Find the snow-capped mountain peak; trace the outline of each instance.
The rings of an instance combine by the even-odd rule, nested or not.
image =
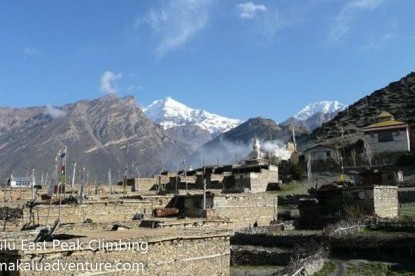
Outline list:
[[[163,99],[156,100],[146,107],[143,108],[143,112],[151,119],[155,122],[161,125],[166,129],[183,124],[174,119],[175,116],[186,121],[191,119],[190,115],[193,109],[192,109],[181,103],[175,100],[170,97],[167,97]],[[169,118],[172,120],[165,120]]]
[[[344,110],[348,106],[336,101],[321,101],[319,102],[315,102],[310,104],[305,107],[300,111],[282,123],[282,125],[293,125],[301,128],[305,130],[311,131],[317,128],[322,126],[322,124],[334,118],[337,113]]]
[[[300,111],[293,116],[296,120],[300,120],[302,121],[306,120],[319,113],[329,114],[334,113],[336,113],[343,110],[348,106],[343,104],[342,104],[337,101],[321,101],[319,102],[315,102],[310,104],[305,107]]]
[[[242,121],[235,119],[231,119],[202,110],[197,109],[193,109],[169,97],[155,101],[143,109],[144,113],[152,120],[166,129],[179,126],[185,126],[190,124],[199,126],[199,127],[208,131],[213,135],[219,134],[227,131],[239,125]]]

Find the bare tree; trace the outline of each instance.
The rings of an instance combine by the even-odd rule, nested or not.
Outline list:
[[[374,153],[372,149],[366,141],[364,144],[364,149],[363,156],[366,161],[370,169],[372,166],[373,159],[374,157]]]
[[[308,181],[311,182],[312,172],[312,161],[311,154],[308,154],[307,167],[307,171]]]
[[[351,151],[351,156],[353,163],[354,167],[356,167],[356,151],[357,150],[353,149]]]
[[[336,164],[340,165],[341,163],[341,157],[342,157],[341,155],[339,146],[335,145],[334,148],[335,146],[335,152],[333,154],[332,159]]]

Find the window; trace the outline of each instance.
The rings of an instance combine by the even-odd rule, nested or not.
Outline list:
[[[393,141],[393,134],[392,132],[388,132],[384,131],[386,132],[379,132],[378,135],[378,142],[380,143],[384,142],[388,142]]]
[[[330,157],[331,156],[331,152],[330,151],[326,151],[326,157]]]

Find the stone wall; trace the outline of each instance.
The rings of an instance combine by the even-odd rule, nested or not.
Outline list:
[[[0,223],[0,231],[6,231],[4,232],[13,231],[19,231],[23,225],[23,222],[28,218],[26,210],[27,209],[25,205],[24,206],[25,201],[10,201],[5,203],[1,203],[1,207],[2,207],[0,211],[2,213],[6,211],[8,219],[4,220],[5,214],[1,214]],[[18,214],[14,214],[15,212],[16,210]],[[9,212],[7,212],[6,209],[9,209]]]
[[[82,205],[63,205],[60,207],[56,205],[38,205],[33,208],[35,223],[43,225],[52,223],[55,219],[59,218],[59,213],[62,222],[66,223],[81,222],[88,218],[95,222],[126,221],[132,220],[133,216],[138,213],[143,214],[146,216],[151,216],[154,208],[166,207],[173,197],[171,196],[150,196],[145,198],[142,200],[116,200],[112,201],[108,200],[102,200],[94,202],[87,202]],[[26,208],[26,211],[28,215],[28,209]]]
[[[225,192],[229,191],[234,192],[241,192],[241,193],[245,191],[245,189],[248,190],[251,185],[251,180],[254,173],[248,172],[243,172],[245,173],[240,173],[234,174],[234,183],[230,189],[226,188],[225,191]]]
[[[195,189],[197,188],[196,181],[196,176],[192,176],[185,176],[171,177],[167,186],[166,189],[173,192],[176,190],[176,181],[177,183],[177,188],[178,190]]]
[[[343,192],[344,199],[340,201],[342,205],[341,208],[354,207],[358,207],[362,209],[366,214],[371,215],[375,214],[374,203],[374,196],[373,187],[369,186],[364,186],[360,187],[347,189]]]
[[[244,246],[232,245],[231,252],[231,266],[249,266],[253,267],[258,266],[286,266],[289,262],[293,254],[292,250],[288,249],[274,248],[270,247],[250,246]]]
[[[205,216],[212,218],[216,217],[229,220],[231,228],[236,229],[253,226],[255,222],[259,225],[269,225],[272,220],[278,215],[278,199],[276,195],[265,193],[257,193],[255,194],[208,195],[206,204],[207,210],[203,213],[203,197],[200,195],[185,198],[185,214],[190,217]]]
[[[352,206],[359,206],[363,208],[367,214],[371,215],[375,215],[381,218],[393,218],[398,216],[399,203],[398,200],[398,187],[396,186],[374,185],[373,187],[359,188],[351,189],[345,192],[348,194],[349,202]],[[353,196],[350,198],[351,194]]]
[[[138,191],[144,192],[152,190],[153,191],[157,190],[159,184],[162,186],[159,188],[163,188],[167,186],[165,185],[168,185],[170,180],[170,176],[164,175],[155,175],[154,177],[144,178],[136,178],[135,180],[138,184]]]
[[[235,173],[235,188],[238,189],[238,188],[242,191],[245,189],[249,189],[251,193],[256,193],[265,192],[269,183],[274,183],[278,182],[278,166],[272,166],[270,170],[265,169],[261,169],[261,171],[257,173],[258,172],[253,172]]]
[[[373,192],[374,194],[374,210],[376,215],[382,218],[393,218],[398,216],[399,207],[398,194],[398,186],[374,186]]]
[[[222,183],[224,179],[225,175],[226,174],[206,174],[205,176],[201,175],[196,175],[196,181],[195,179],[196,187],[199,189],[203,189],[203,177],[207,178],[206,179],[206,183],[207,189],[216,189],[214,188],[221,189],[222,187]]]
[[[33,208],[34,218],[34,223],[42,225],[50,224],[60,217],[61,222],[66,223],[84,222],[87,218],[95,222],[102,222],[117,221],[132,220],[135,213],[142,213],[150,216],[152,211],[152,204],[149,202],[129,201],[131,202],[108,202],[104,201],[102,202],[87,203],[82,205],[62,205],[61,207],[54,205],[51,206],[47,205],[38,205]],[[26,210],[28,212],[27,207]]]
[[[138,188],[137,191],[140,192],[156,191],[158,187],[157,187],[160,183],[163,187],[167,185],[169,182],[170,177],[163,175],[160,176],[156,175],[157,176],[146,178],[135,178],[135,183]]]
[[[373,186],[362,186],[346,187],[328,186],[324,189],[317,190],[317,195],[318,203],[311,200],[303,200],[299,205],[301,221],[300,219],[300,225],[306,228],[310,227],[313,229],[321,227],[329,223],[333,223],[339,219],[339,214],[352,217],[364,214],[370,216],[375,215],[381,218],[393,218],[398,216],[398,210],[399,206],[398,197],[398,186],[375,185]]]
[[[158,179],[156,178],[136,178],[136,182],[138,187],[138,191],[147,192],[145,191],[155,190],[157,185],[158,185]]]
[[[14,188],[8,187],[6,188],[6,192],[4,192],[4,187],[1,187],[0,194],[0,203],[5,202],[7,202],[13,200],[18,200],[20,199],[25,202],[31,199],[32,197],[32,193],[30,188]]]
[[[230,255],[229,233],[223,232],[184,234],[176,233],[170,234],[166,232],[159,236],[154,236],[159,230],[152,230],[152,234],[140,234],[140,231],[133,231],[127,230],[120,234],[112,232],[108,234],[96,232],[89,232],[90,237],[68,240],[64,242],[76,242],[76,240],[83,242],[84,246],[82,250],[76,249],[53,249],[50,242],[47,250],[35,250],[29,251],[17,250],[17,252],[0,252],[0,262],[20,261],[21,263],[28,262],[35,262],[44,264],[69,263],[75,264],[88,262],[92,264],[101,263],[109,263],[113,265],[112,269],[95,271],[90,270],[74,271],[67,269],[62,269],[58,272],[42,271],[36,272],[32,271],[28,274],[23,273],[19,275],[49,275],[77,275],[83,273],[100,273],[104,275],[229,275]],[[104,246],[100,248],[94,243],[93,251],[89,246],[89,242],[92,238],[101,241],[140,243],[147,244],[147,250],[128,249],[124,250],[114,250]],[[142,264],[131,271],[118,271],[114,269],[116,264]],[[12,273],[11,276],[20,274]]]
[[[267,170],[261,169],[261,173],[256,174],[252,176],[251,181],[250,189],[252,193],[265,192],[269,183],[274,183],[278,182],[278,167],[274,166],[269,170]]]
[[[60,218],[62,223],[78,223],[83,222],[87,219],[91,219],[93,222],[100,223],[124,221],[132,221],[135,214],[144,214],[145,217],[152,217],[152,209],[166,207],[172,200],[174,196],[143,196],[141,200],[127,199],[123,200],[117,199],[105,199],[93,198],[81,205],[67,205],[47,204],[45,203],[34,206],[31,215],[30,208],[18,202],[7,203],[7,206],[14,207],[23,207],[23,219],[9,221],[5,224],[3,220],[0,221],[4,226],[4,230],[9,231],[14,231],[20,229],[27,223],[32,220],[32,224],[47,225],[53,224],[56,219]]]

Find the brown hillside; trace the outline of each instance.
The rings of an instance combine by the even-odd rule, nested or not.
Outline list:
[[[333,144],[340,143],[341,137],[341,131],[343,127],[345,143],[353,143],[362,137],[362,128],[376,121],[376,117],[382,111],[387,111],[393,114],[396,120],[404,121],[409,123],[413,134],[415,130],[415,72],[411,72],[410,74],[398,81],[390,83],[387,87],[378,90],[367,96],[362,98],[353,104],[316,130],[309,136],[308,144],[315,143],[329,143]]]

